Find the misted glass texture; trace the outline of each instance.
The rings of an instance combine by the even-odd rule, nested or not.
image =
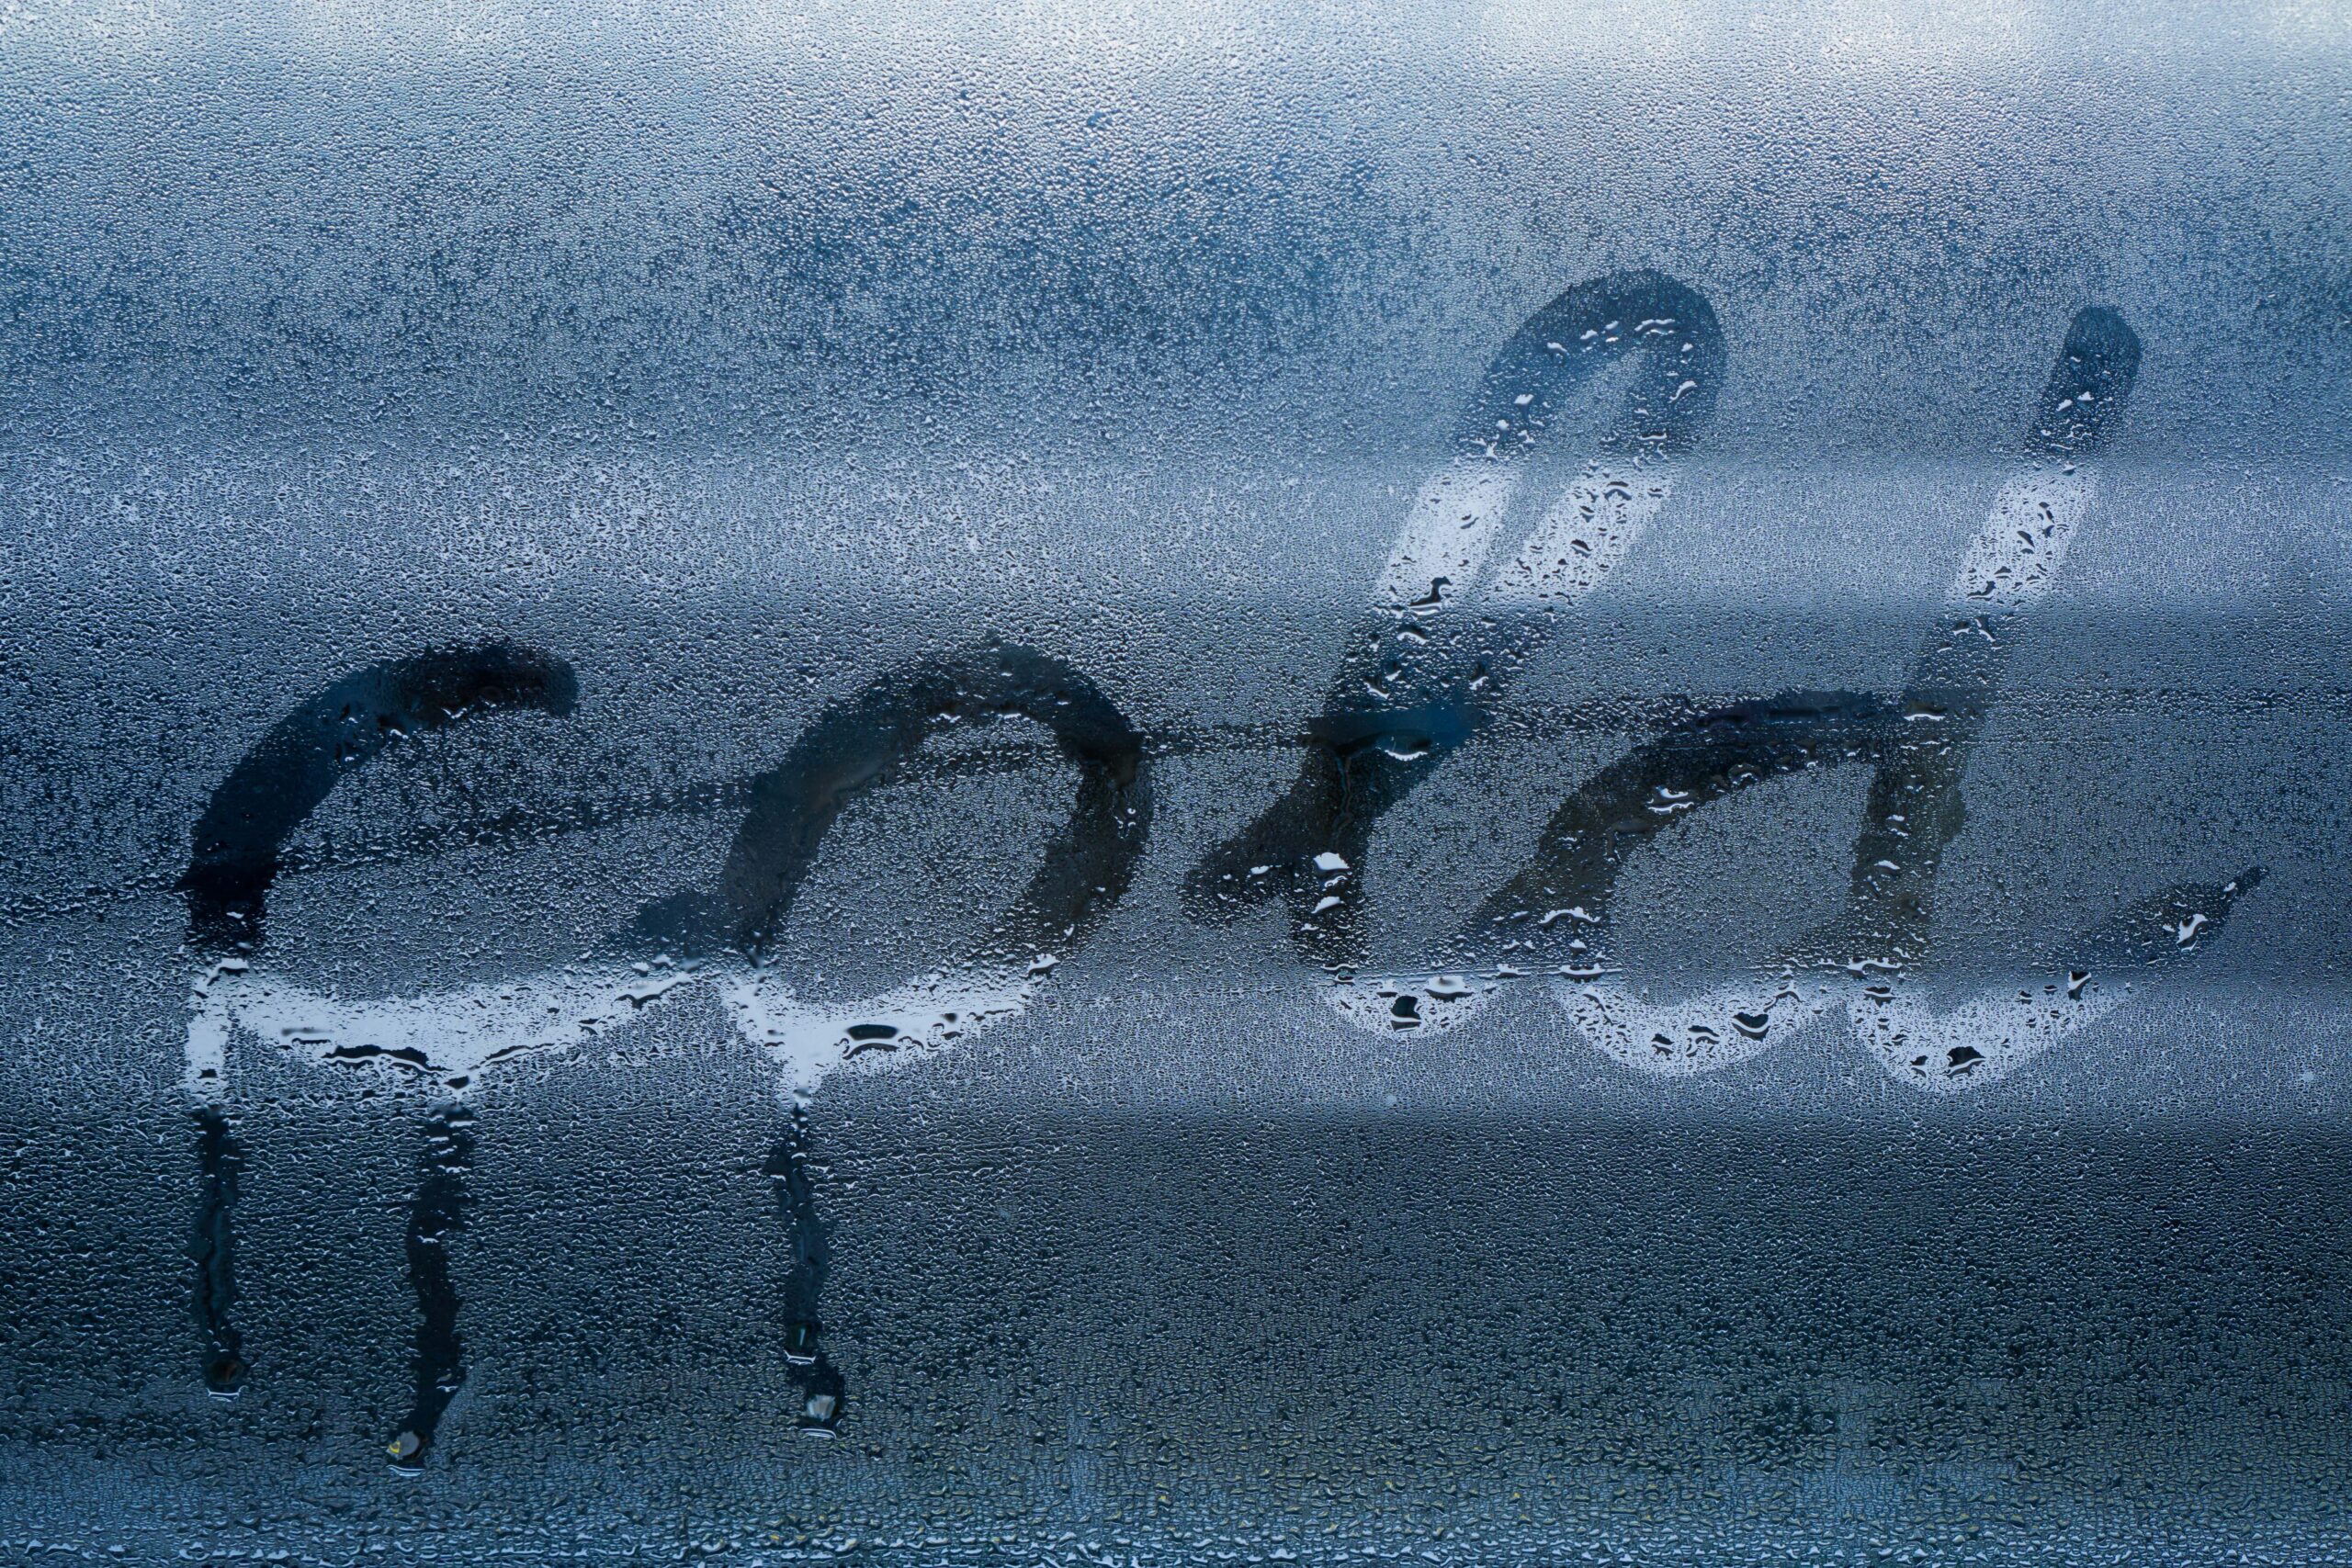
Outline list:
[[[2335,5],[1322,6],[21,0],[0,24],[0,1561],[968,1563],[2316,1563],[2352,1561],[2352,20]]]

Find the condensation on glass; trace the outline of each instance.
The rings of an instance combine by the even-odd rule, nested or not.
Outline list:
[[[2323,12],[1833,5],[1799,17],[1605,6],[1340,8],[237,7],[27,5],[0,17],[0,802],[4,802],[0,1555],[28,1560],[1012,1562],[2342,1561],[2352,1455],[2346,655],[2352,39]]]

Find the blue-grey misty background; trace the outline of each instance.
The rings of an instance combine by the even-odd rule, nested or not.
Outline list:
[[[98,1559],[707,1556],[729,1562],[1763,1561],[2343,1561],[2352,1454],[2347,688],[2352,30],[2335,6],[2248,8],[2223,24],[2147,6],[1250,6],[67,5],[0,9],[0,1552]],[[2207,952],[2015,1075],[1956,1094],[1906,1087],[1827,1027],[1715,1075],[1657,1078],[1607,1062],[1532,990],[1453,1034],[1386,1041],[1343,1025],[1269,910],[1219,931],[1185,918],[1185,873],[1281,789],[1402,518],[1498,344],[1562,289],[1633,266],[1669,273],[1713,303],[1726,359],[1714,423],[1645,546],[1513,686],[1517,712],[1383,821],[1364,873],[1378,948],[1399,962],[1459,927],[1654,700],[1895,686],[2004,474],[2071,316],[2106,305],[2140,334],[2140,379],[2062,587],[2018,643],[1938,890],[1939,944],[1986,971],[2160,886],[2266,869]],[[199,1177],[180,1067],[192,967],[177,879],[209,792],[278,716],[348,671],[418,649],[500,637],[557,650],[579,673],[577,711],[419,735],[352,777],[305,825],[270,916],[288,964],[354,995],[415,993],[560,964],[718,868],[754,775],[820,710],[907,658],[995,635],[1068,660],[1159,742],[1151,840],[1125,898],[1030,1012],[950,1052],[828,1083],[809,1111],[832,1241],[825,1346],[853,1391],[837,1437],[803,1438],[774,1293],[792,1244],[762,1165],[784,1116],[765,1066],[698,1002],[480,1088],[464,1231],[449,1242],[468,1376],[422,1475],[387,1470],[416,1333],[401,1241],[424,1110],[390,1079],[243,1054],[238,1302],[252,1381],[232,1402],[203,1391],[187,1250]],[[845,996],[955,955],[1017,886],[1070,797],[1068,765],[1014,724],[866,798],[835,829],[787,948]],[[1625,951],[1692,984],[1755,963],[1836,906],[1868,772],[1830,768],[1694,814],[1626,874]]]

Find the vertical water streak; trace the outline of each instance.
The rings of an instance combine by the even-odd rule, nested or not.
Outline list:
[[[809,1161],[808,1114],[805,1103],[793,1104],[787,1131],[775,1146],[763,1170],[773,1183],[776,1206],[789,1231],[790,1256],[783,1288],[786,1353],[801,1404],[796,1418],[800,1429],[812,1436],[830,1436],[836,1430],[843,1411],[846,1381],[822,1352],[820,1299],[830,1266],[830,1226],[820,1214]]]
[[[194,1307],[202,1343],[204,1382],[209,1393],[231,1398],[242,1391],[246,1372],[243,1337],[232,1319],[235,1298],[235,1236],[233,1215],[245,1154],[224,1112],[217,1106],[203,1103],[195,1111],[200,1176],[198,1204],[189,1248],[195,1269]]]
[[[465,1383],[464,1346],[458,1328],[460,1301],[452,1283],[448,1254],[449,1240],[463,1230],[465,1208],[469,1201],[464,1180],[473,1149],[472,1112],[460,1104],[443,1104],[431,1113],[418,1163],[418,1179],[410,1203],[405,1244],[408,1280],[415,1296],[418,1316],[413,1361],[413,1395],[408,1418],[388,1448],[394,1470],[412,1474],[422,1469],[450,1402]]]

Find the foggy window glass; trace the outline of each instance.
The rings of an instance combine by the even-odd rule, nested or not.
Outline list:
[[[0,1561],[993,1564],[2336,1562],[2352,1555],[2351,841],[2352,474],[2352,40],[2327,7],[1834,4],[1798,13],[1539,2],[1477,7],[185,4],[28,2],[0,13]]]

